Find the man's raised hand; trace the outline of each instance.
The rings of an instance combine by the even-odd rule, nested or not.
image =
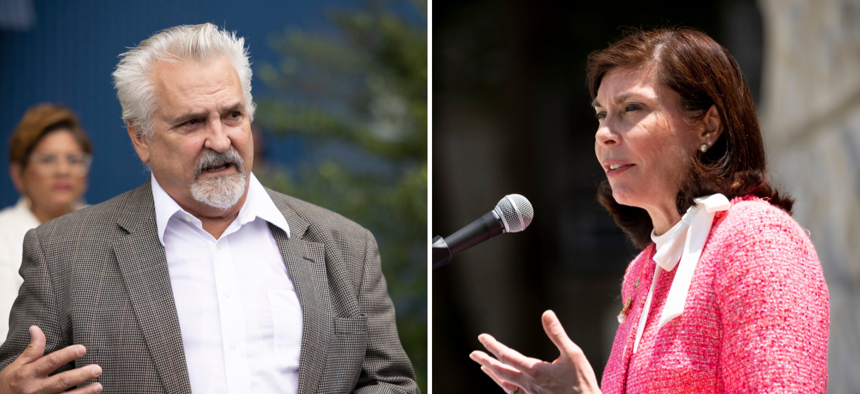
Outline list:
[[[58,393],[100,376],[103,370],[97,365],[93,364],[60,373],[53,376],[48,376],[53,372],[64,365],[81,358],[87,353],[83,345],[72,345],[44,356],[46,342],[45,335],[39,327],[32,325],[29,329],[31,337],[30,344],[19,357],[0,372],[0,393],[19,394],[43,394]],[[100,383],[96,382],[69,392],[77,394],[92,393],[99,393],[103,390]]]

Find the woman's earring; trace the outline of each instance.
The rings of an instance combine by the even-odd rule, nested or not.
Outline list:
[[[708,145],[706,144],[702,144],[700,147],[700,151],[704,153],[705,152],[707,151],[708,147]]]

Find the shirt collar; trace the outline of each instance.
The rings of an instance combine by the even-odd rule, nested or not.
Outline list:
[[[252,172],[250,178],[248,196],[244,205],[239,214],[238,218],[242,224],[252,221],[258,217],[282,229],[286,234],[287,238],[291,237],[289,226],[283,214],[277,207],[266,190]]]
[[[275,205],[268,193],[253,173],[251,173],[247,198],[234,221],[238,221],[240,226],[253,221],[258,217],[280,228],[290,237],[289,225],[281,212]],[[184,215],[190,221],[201,222],[197,218],[183,210],[175,201],[160,185],[155,177],[151,174],[151,185],[155,209],[157,229],[160,242],[164,245],[164,233],[171,218],[178,214]]]
[[[652,241],[655,243],[657,251],[663,247],[663,246],[683,225],[684,219],[678,221],[675,225],[663,234],[661,235],[655,235],[655,230],[652,229],[651,236]]]

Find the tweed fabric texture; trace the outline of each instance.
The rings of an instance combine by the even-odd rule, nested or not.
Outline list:
[[[29,344],[28,326],[37,325],[47,334],[46,354],[72,344],[83,344],[88,350],[84,358],[59,370],[95,363],[102,367],[101,383],[105,393],[190,393],[184,351],[163,247],[158,238],[150,183],[107,201],[50,221],[26,234],[21,274],[25,280],[10,316],[10,336],[0,349],[0,369],[13,361]],[[267,189],[272,199],[291,227],[291,238],[276,226],[270,226],[297,291],[303,315],[303,332],[299,376],[299,393],[419,393],[410,362],[401,347],[395,324],[394,310],[382,272],[376,242],[367,230],[333,212]]]
[[[658,322],[676,271],[662,272],[658,278],[644,333],[636,353],[632,352],[636,328],[656,267],[653,244],[641,252],[628,267],[622,286],[623,303],[632,298],[628,319],[618,327],[609,360],[604,371],[601,388],[604,393],[825,393],[827,384],[827,350],[829,330],[829,297],[819,260],[806,231],[785,212],[761,199],[749,196],[733,199],[730,210],[717,213],[704,250],[694,273],[683,314],[658,329]]]

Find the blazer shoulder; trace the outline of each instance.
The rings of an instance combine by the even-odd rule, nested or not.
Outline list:
[[[789,213],[774,205],[770,204],[767,200],[752,196],[734,198],[727,213],[727,218],[734,218],[736,222],[747,222],[755,220],[760,221],[788,223],[796,223]]]
[[[82,229],[91,229],[96,227],[115,226],[123,212],[131,208],[140,210],[147,200],[152,206],[151,190],[147,189],[150,182],[147,183],[135,189],[123,193],[101,203],[88,206],[49,221],[42,224],[35,229],[36,233],[42,235],[54,234],[66,232],[71,230],[78,231]],[[147,191],[149,195],[148,201],[146,197]]]
[[[320,230],[333,230],[346,233],[361,234],[368,232],[367,229],[354,221],[345,217],[340,214],[330,210],[297,198],[278,192],[266,187],[266,189],[275,204],[285,215],[292,230],[294,223],[290,223],[290,215],[294,214],[306,221],[310,228]]]
[[[752,272],[757,269],[766,270],[768,277],[775,277],[776,273],[787,275],[803,271],[805,276],[822,275],[820,263],[814,246],[807,231],[786,212],[764,200],[754,197],[749,198],[734,200],[732,206],[724,216],[719,224],[715,224],[706,247],[710,256],[719,258],[720,266],[724,274],[732,275]]]
[[[733,199],[731,208],[721,217],[712,230],[711,236],[715,239],[734,244],[768,240],[772,242],[787,239],[806,244],[810,243],[807,231],[785,211],[763,199],[751,196]]]

